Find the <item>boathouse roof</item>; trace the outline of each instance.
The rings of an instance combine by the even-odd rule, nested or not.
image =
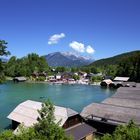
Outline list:
[[[101,121],[104,119],[108,122],[110,122],[116,124],[128,123],[131,119],[135,121],[139,126],[140,124],[140,88],[132,87],[122,87],[117,90],[117,91],[113,96],[105,100],[101,103],[93,103],[84,108],[81,114],[84,118],[93,118],[97,119]]]
[[[16,77],[12,80],[24,81],[28,80],[25,78],[27,77],[22,77],[24,76],[20,77]]]
[[[124,98],[110,97],[112,98],[109,98],[103,101],[102,103],[107,104],[113,105],[111,104],[118,106],[128,107],[138,109],[140,109],[140,100],[137,100],[133,99],[135,100]]]
[[[115,76],[114,81],[128,81],[129,79],[129,77],[116,77]]]
[[[92,127],[85,123],[82,123],[78,124],[74,126],[67,129],[66,130],[66,134],[69,136],[73,136],[74,138],[74,140],[79,140],[84,139],[84,137],[97,131],[96,130],[96,129]]]
[[[37,110],[40,110],[42,106],[42,103],[40,102],[30,100],[26,100],[28,101],[23,102],[20,104],[9,114],[7,118],[8,118],[17,122],[22,123],[26,126],[28,127],[33,125],[33,124],[37,123],[37,119],[39,116],[39,114]],[[66,108],[58,106],[54,106],[55,108],[54,114],[56,123],[60,121],[61,119],[60,126],[63,126],[66,121],[68,118],[69,117],[73,116],[79,113],[77,113],[77,112],[69,108]]]
[[[108,79],[106,79],[101,82],[105,82],[107,84],[113,83],[112,82],[112,80]]]

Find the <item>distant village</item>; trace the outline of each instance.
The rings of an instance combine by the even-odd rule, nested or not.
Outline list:
[[[100,84],[101,80],[102,80],[103,74],[101,73],[93,74],[95,73],[88,73],[80,71],[78,72],[61,72],[49,74],[46,72],[40,72],[42,73],[36,72],[32,73],[32,74],[29,79],[25,77],[17,77],[13,78],[14,82],[20,82],[24,81],[35,82],[42,82],[40,81],[46,82],[50,84],[94,84],[92,83],[96,84]],[[95,80],[92,78],[94,77],[98,78]],[[51,70],[54,71],[55,71],[55,69]]]
[[[77,84],[94,85],[99,85],[103,87],[115,88],[124,87],[136,87],[136,82],[129,81],[129,77],[118,77],[112,78],[112,76],[105,76],[101,73],[95,73],[97,74],[92,73],[88,73],[81,71],[77,72],[61,72],[55,73],[55,72],[51,74],[51,75],[46,72],[40,72],[42,73],[37,72],[31,73],[33,74],[29,77],[31,78],[21,77],[14,77],[13,80],[15,82],[21,82],[25,81],[32,82],[45,82],[51,84],[60,84],[58,85],[65,84]],[[55,71],[55,69],[52,70]]]

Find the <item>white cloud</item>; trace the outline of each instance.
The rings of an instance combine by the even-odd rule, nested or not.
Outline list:
[[[68,45],[73,49],[78,52],[83,53],[93,54],[95,51],[90,45],[86,46],[82,43],[75,41],[72,42]]]
[[[70,46],[70,47],[76,51],[81,53],[85,52],[85,48],[84,44],[80,43],[76,41],[74,41],[68,45]]]
[[[95,51],[89,44],[86,48],[86,52],[90,54],[93,54]]]
[[[55,34],[50,37],[48,43],[49,45],[56,44],[57,44],[59,40],[65,37],[65,34],[63,33],[59,34]]]

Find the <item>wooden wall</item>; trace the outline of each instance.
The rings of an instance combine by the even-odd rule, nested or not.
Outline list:
[[[64,129],[68,128],[82,122],[83,120],[79,114],[76,115],[71,117],[69,117],[63,126]]]

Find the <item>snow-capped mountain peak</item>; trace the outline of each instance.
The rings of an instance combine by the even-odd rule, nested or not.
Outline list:
[[[90,64],[90,63],[94,61],[90,59],[89,59],[86,57],[75,54],[71,52],[54,52],[56,53],[51,53],[45,56],[47,61],[50,66],[65,66],[69,67],[82,66]]]

